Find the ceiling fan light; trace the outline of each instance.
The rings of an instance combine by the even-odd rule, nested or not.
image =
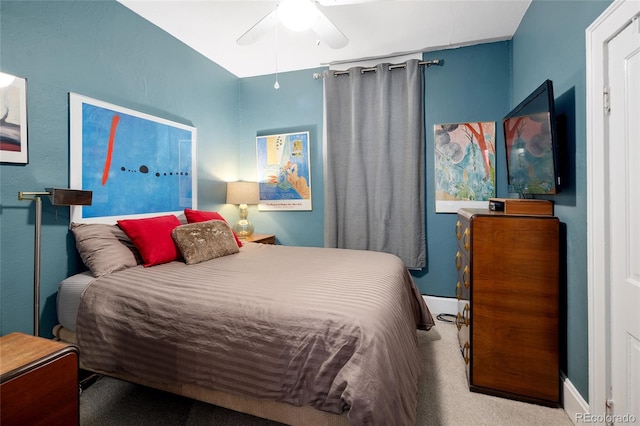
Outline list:
[[[285,27],[293,31],[302,31],[310,28],[315,20],[317,19],[318,11],[312,1],[308,0],[283,0],[278,7],[278,17]]]

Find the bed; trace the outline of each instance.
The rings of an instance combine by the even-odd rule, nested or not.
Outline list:
[[[117,225],[103,225],[135,258],[126,266],[97,271],[95,263],[106,250],[94,250],[90,259],[82,247],[82,234],[95,225],[86,225],[81,232],[73,228],[79,250],[90,271],[69,277],[60,284],[58,296],[58,326],[53,330],[56,337],[78,345],[82,368],[288,424],[339,425],[415,425],[419,368],[416,328],[429,329],[435,324],[403,261],[393,255],[368,251],[239,243],[223,229],[229,253],[190,263],[188,250],[176,242],[184,257],[147,267]],[[217,220],[201,222],[206,227]],[[193,251],[199,257],[202,248]]]

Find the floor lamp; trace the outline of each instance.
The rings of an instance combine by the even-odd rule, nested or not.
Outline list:
[[[40,304],[40,264],[41,242],[42,196],[48,196],[53,206],[91,205],[92,201],[92,191],[65,189],[47,188],[42,192],[18,192],[18,200],[26,200],[35,201],[35,232],[34,255],[34,335],[39,337],[39,324],[40,320],[39,316]]]

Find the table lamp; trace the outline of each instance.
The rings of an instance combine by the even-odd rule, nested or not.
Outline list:
[[[259,184],[256,182],[229,182],[227,185],[227,195],[226,202],[229,204],[239,204],[239,214],[240,220],[232,227],[240,239],[244,239],[249,237],[253,234],[254,228],[253,224],[248,219],[248,204],[259,204]]]

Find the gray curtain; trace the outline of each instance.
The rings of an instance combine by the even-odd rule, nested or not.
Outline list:
[[[409,60],[404,68],[389,68],[389,64],[379,64],[374,71],[363,72],[361,67],[350,68],[348,75],[339,75],[329,72],[324,81],[325,93],[326,134],[325,159],[325,246],[380,251],[398,255],[410,269],[426,267],[424,188],[425,139],[424,132],[423,71],[417,60]]]

